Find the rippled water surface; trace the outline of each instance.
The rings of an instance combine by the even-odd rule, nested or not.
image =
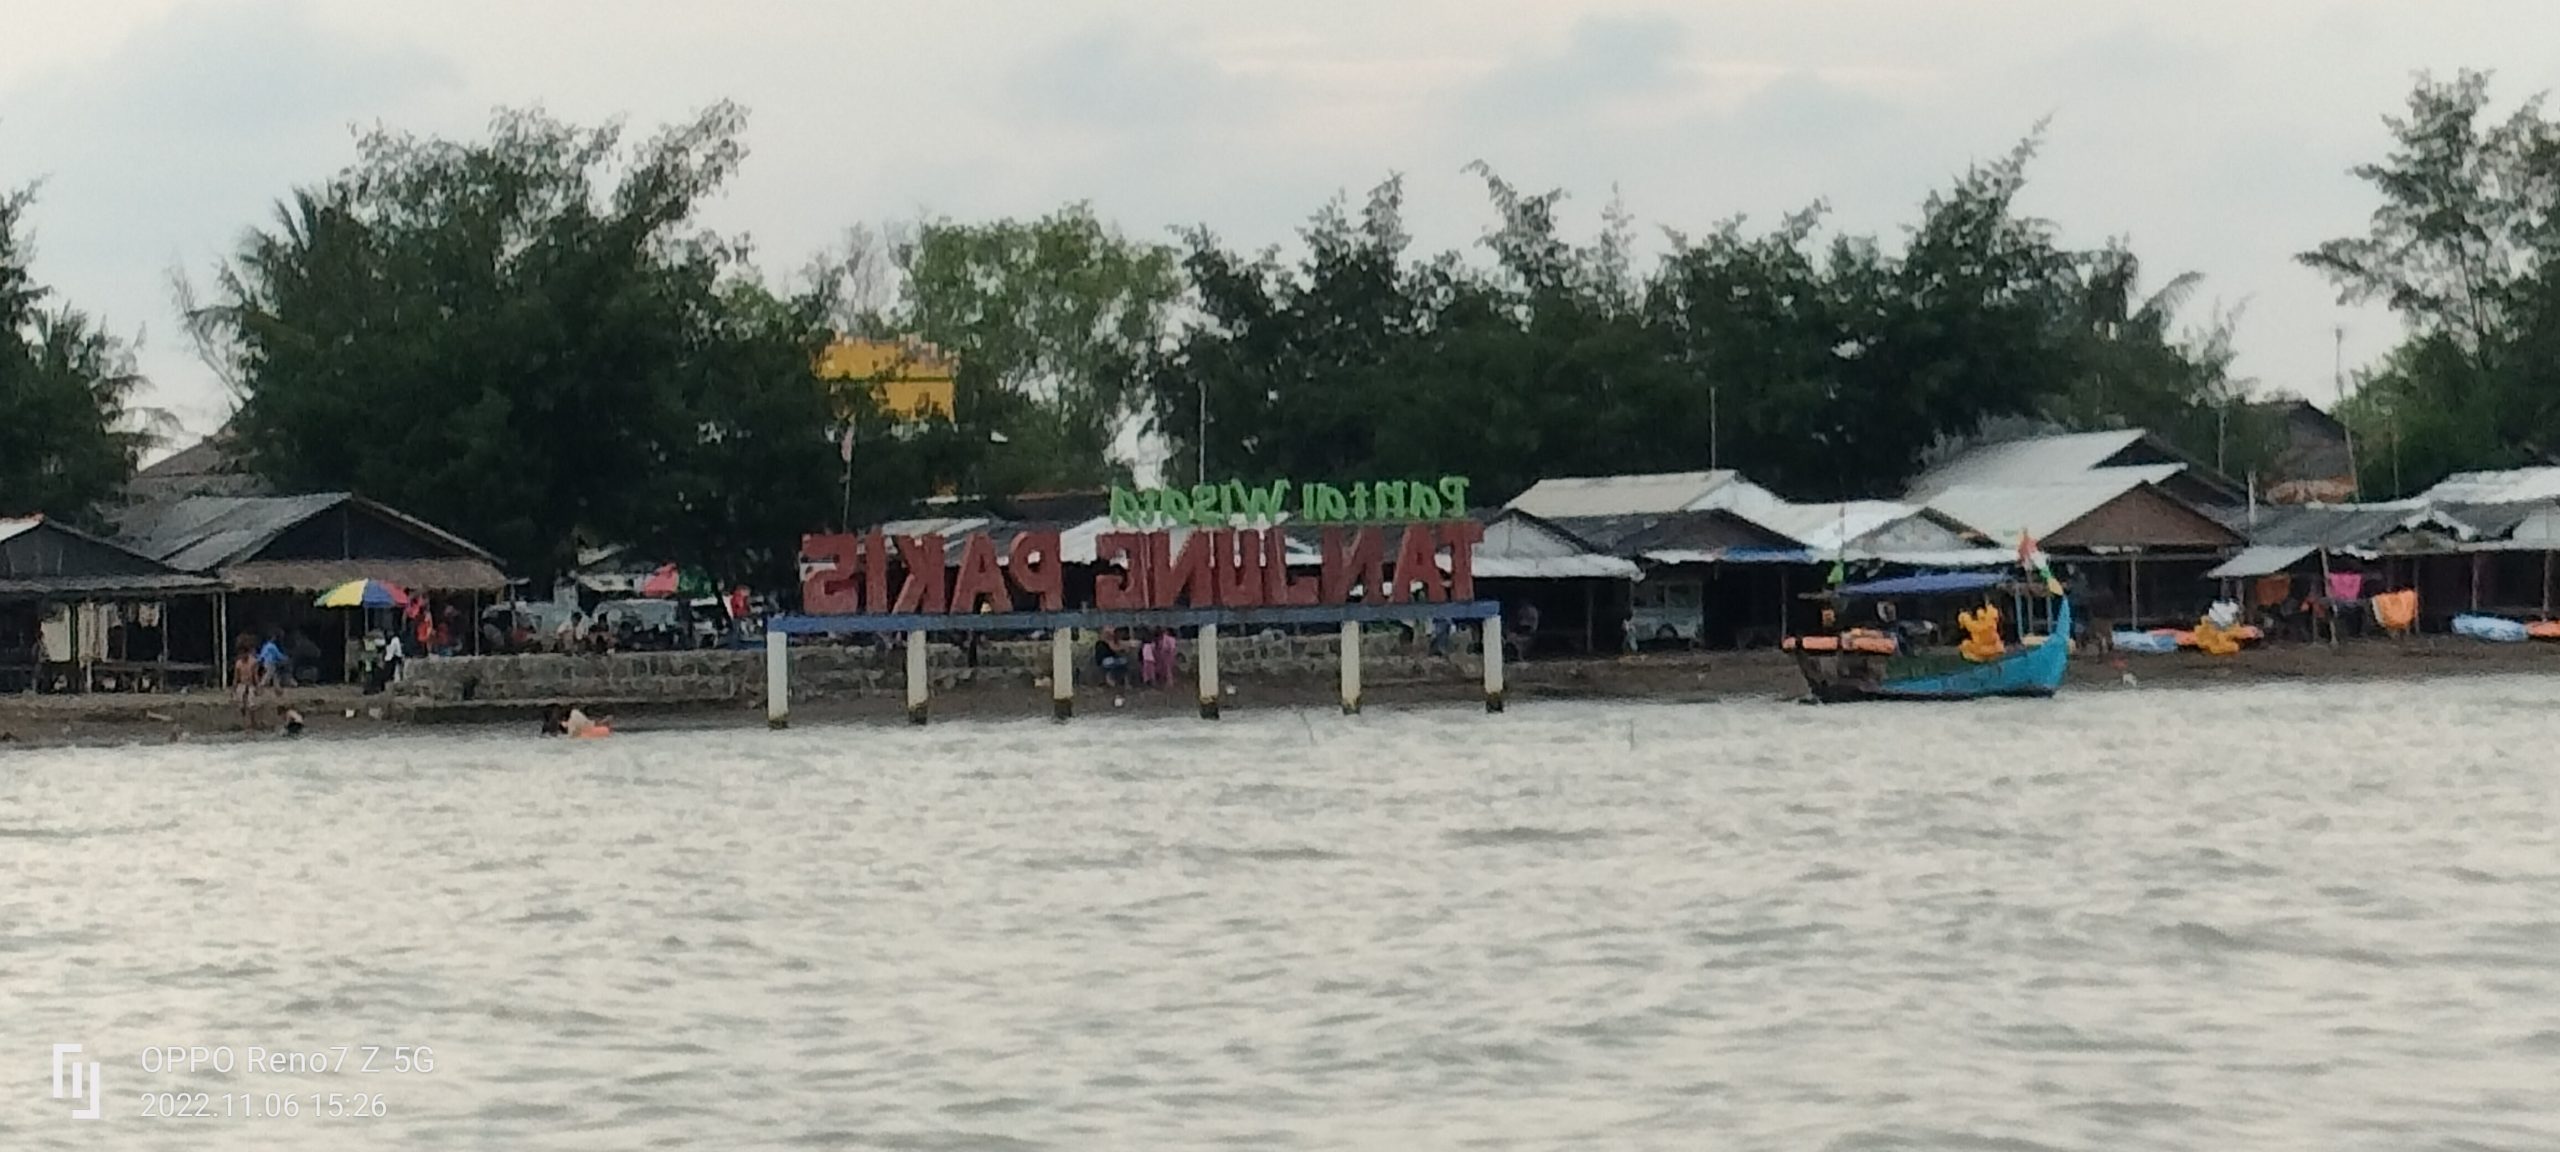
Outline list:
[[[2551,1149],[2560,1146],[2560,846],[2554,828],[2560,679],[2348,687],[2087,692],[2049,703],[1847,708],[1524,704],[1511,712],[1232,713],[1221,724],[1127,719],[636,735],[579,743],[496,735],[0,755],[0,1149],[985,1148]],[[293,1049],[430,1047],[431,1073],[146,1071],[145,1045]],[[104,1066],[107,1119],[80,1123],[46,1089],[51,1044],[78,1043]],[[214,1118],[145,1118],[143,1093],[206,1093]],[[383,1117],[320,1116],[330,1092],[381,1097]],[[270,1092],[302,1099],[297,1116],[220,1116]]]

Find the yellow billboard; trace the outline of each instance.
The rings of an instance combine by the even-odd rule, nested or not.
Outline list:
[[[914,419],[955,417],[954,382],[957,367],[951,357],[934,346],[915,340],[839,339],[821,351],[817,371],[822,380],[867,383],[880,406],[892,416]]]

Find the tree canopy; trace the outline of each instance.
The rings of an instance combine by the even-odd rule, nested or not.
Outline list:
[[[31,189],[0,194],[0,516],[37,513],[95,526],[103,507],[131,475],[153,437],[148,429],[155,414],[132,403],[142,383],[126,343],[108,334],[85,313],[66,305],[46,306],[50,291],[34,278],[25,218],[34,201]]]
[[[1456,253],[1410,258],[1400,181],[1382,183],[1360,204],[1328,203],[1303,230],[1304,257],[1285,265],[1274,250],[1240,255],[1204,228],[1187,233],[1183,259],[1197,307],[1148,374],[1155,428],[1178,447],[1170,467],[1179,478],[1198,471],[1203,404],[1210,472],[1252,476],[1465,472],[1489,493],[1514,492],[1538,477],[1731,466],[1798,497],[1871,495],[1896,489],[1932,448],[2003,418],[2032,417],[2068,427],[2156,426],[2208,460],[2225,455],[2242,389],[2229,375],[2228,321],[2196,338],[2171,330],[2189,276],[2143,298],[2137,260],[2119,243],[2091,252],[2063,248],[2052,225],[2017,212],[2033,142],[1931,194],[1897,251],[1874,237],[1824,233],[1819,204],[1758,231],[1733,218],[1698,236],[1670,234],[1670,252],[1645,274],[1634,267],[1631,223],[1613,207],[1589,244],[1559,234],[1557,192],[1527,196],[1480,166],[1498,222],[1483,239],[1489,263]]]
[[[697,211],[743,159],[742,112],[726,103],[629,147],[617,125],[573,127],[536,112],[501,112],[484,140],[451,141],[378,130],[361,138],[357,163],[323,184],[296,192],[218,273],[217,298],[195,316],[243,395],[233,427],[252,465],[289,489],[355,488],[449,527],[498,553],[516,574],[542,579],[565,569],[581,543],[630,542],[728,579],[786,574],[799,532],[837,518],[837,422],[813,373],[831,303],[827,281],[786,296],[764,286],[746,260],[743,242],[700,227]],[[912,484],[893,495],[867,486],[870,500],[895,505],[923,492],[920,477],[893,457],[911,449],[883,438],[869,478]]]
[[[2380,198],[2364,235],[2335,239],[2301,255],[2302,262],[2329,275],[2346,302],[2386,302],[2407,324],[2403,342],[2366,374],[2344,413],[2362,443],[2365,491],[2398,493],[2422,489],[2454,471],[2559,459],[2560,443],[2560,280],[2554,276],[2560,248],[2560,126],[2544,115],[2542,97],[2529,98],[2502,119],[2491,115],[2488,75],[2465,70],[2449,81],[2422,76],[2408,98],[2406,114],[2385,118],[2395,143],[2386,158],[2353,170]]]

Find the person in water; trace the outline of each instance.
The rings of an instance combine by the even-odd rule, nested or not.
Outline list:
[[[606,725],[589,717],[579,708],[554,705],[545,710],[540,735],[547,736],[585,737],[607,735],[610,730]]]

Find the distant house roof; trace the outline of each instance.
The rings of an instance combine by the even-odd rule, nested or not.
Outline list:
[[[374,578],[425,591],[497,590],[507,583],[493,556],[466,540],[381,504],[346,492],[284,497],[193,497],[128,509],[119,520],[120,538],[131,549],[180,571],[215,576],[234,589],[323,590],[352,579]]]
[[[1553,521],[1564,518],[1662,514],[1698,508],[1721,489],[1740,481],[1740,474],[1732,470],[1543,479],[1508,503],[1508,507]]]
[[[138,471],[125,485],[126,499],[137,502],[162,502],[194,496],[257,496],[270,494],[271,490],[264,480],[249,471],[232,450],[228,432],[218,432]]]
[[[2232,548],[2244,543],[2240,534],[2158,489],[2140,468],[2105,468],[2071,482],[2024,485],[1962,485],[1935,493],[1928,506],[1978,531],[2007,548],[2015,549],[2021,532],[2033,535],[2042,545],[2075,548]]]
[[[2560,466],[2539,466],[2505,470],[2458,473],[2447,478],[2420,495],[2419,499],[2429,503],[2445,505],[2476,504],[2505,504],[2560,500]]]
[[[1806,563],[1812,559],[1800,542],[1729,509],[1709,507],[1663,513],[1539,518],[1569,535],[1594,553],[1665,564],[1730,563]],[[1508,513],[1527,515],[1514,508]]]
[[[2146,483],[2178,487],[2178,495],[2206,502],[2238,502],[2245,497],[2243,488],[2205,465],[2189,458],[2163,439],[2141,428],[2039,436],[1982,445],[1928,470],[1910,482],[1905,498],[1933,505],[1935,496],[1952,488],[1981,486],[2012,488],[2081,481],[2102,473],[2130,472]]]
[[[1968,567],[2002,565],[2014,561],[2014,551],[1982,546],[1965,525],[1927,506],[1888,501],[1871,500],[1808,504],[1782,502],[1752,511],[1754,521],[1797,541],[1816,558],[1876,562],[1928,567]]]
[[[2282,421],[2281,443],[2270,472],[2259,477],[2270,501],[2297,502],[2312,499],[2344,499],[2354,494],[2354,471],[2348,431],[2334,416],[2301,398],[2289,397],[2250,404],[2251,411]]]
[[[116,596],[210,590],[216,583],[208,578],[181,573],[121,546],[43,517],[0,519],[0,596],[56,598]]]
[[[1634,561],[1593,550],[1586,542],[1559,526],[1534,515],[1509,508],[1488,519],[1484,537],[1473,552],[1472,569],[1477,576],[1489,579],[1642,579],[1642,571]],[[1441,566],[1447,568],[1450,562],[1443,558]]]

